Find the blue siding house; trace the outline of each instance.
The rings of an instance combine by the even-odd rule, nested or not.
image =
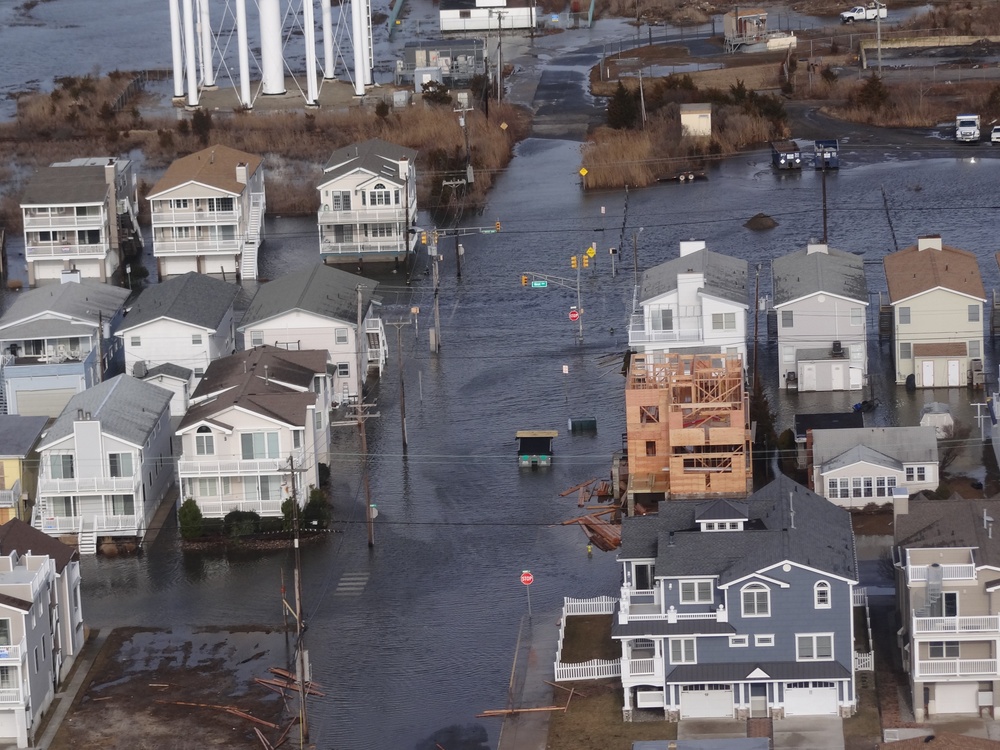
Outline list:
[[[621,676],[624,693],[624,718],[631,721],[642,711],[661,712],[667,720],[716,717],[745,718],[813,715],[850,716],[855,709],[853,603],[857,574],[854,539],[849,513],[783,475],[745,501],[723,500],[661,502],[658,514],[624,519],[619,559],[623,568],[623,584],[611,636],[622,643]]]

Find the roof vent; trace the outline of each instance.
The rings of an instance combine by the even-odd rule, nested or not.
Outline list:
[[[940,235],[929,235],[927,236],[918,237],[917,250],[922,251],[932,249],[940,251],[942,250],[942,240]]]
[[[810,242],[807,246],[807,255],[815,254],[820,253],[824,254],[828,254],[828,245],[824,243],[816,243]]]

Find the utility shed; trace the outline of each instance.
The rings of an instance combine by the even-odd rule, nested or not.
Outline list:
[[[551,464],[553,454],[552,441],[559,433],[555,430],[523,430],[517,432],[515,437],[518,441],[518,462],[520,467],[547,466]]]
[[[711,105],[707,103],[680,104],[680,115],[682,135],[686,137],[710,137],[712,133]]]

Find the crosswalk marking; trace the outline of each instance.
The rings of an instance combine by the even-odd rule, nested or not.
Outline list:
[[[359,596],[363,591],[367,584],[370,574],[366,572],[344,573],[338,582],[333,595],[335,597]]]

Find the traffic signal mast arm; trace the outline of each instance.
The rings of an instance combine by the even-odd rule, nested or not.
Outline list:
[[[543,280],[552,286],[559,286],[576,291],[578,286],[577,279],[569,279],[546,274],[527,272],[523,272],[521,276],[526,276],[533,280]]]

